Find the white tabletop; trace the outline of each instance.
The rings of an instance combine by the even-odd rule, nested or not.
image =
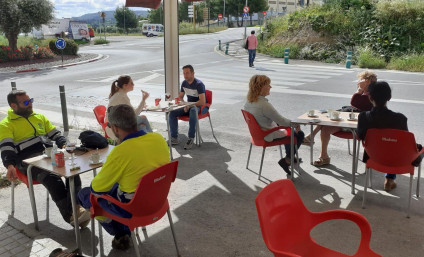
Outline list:
[[[354,113],[355,115],[355,119],[350,121],[349,116],[350,112],[340,112],[340,120],[333,120],[329,118],[328,113],[322,113],[317,110],[315,110],[315,116],[313,117],[308,116],[308,113],[305,113],[295,119],[292,120],[293,123],[306,124],[320,125],[325,126],[334,126],[338,127],[355,129],[357,126],[357,120],[359,113]],[[318,118],[319,122],[314,122],[312,121],[317,120]]]

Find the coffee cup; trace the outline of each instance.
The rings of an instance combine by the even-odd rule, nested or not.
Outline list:
[[[179,104],[180,100],[180,98],[179,97],[175,97],[174,102],[176,103],[174,104]]]
[[[161,102],[161,98],[155,98],[155,106],[159,106],[160,100]]]
[[[340,117],[340,112],[338,111],[333,111],[332,114],[332,119],[339,119]]]
[[[349,114],[349,118],[353,120],[354,119],[356,118],[355,113],[352,112]]]
[[[92,155],[91,153],[90,159],[93,164],[96,164],[100,162],[100,155],[97,153],[93,153]]]
[[[332,109],[327,109],[328,117],[332,118],[332,113],[335,111]]]
[[[309,110],[308,112],[308,116],[315,116],[315,110],[311,109],[313,110]]]
[[[51,158],[51,155],[52,147],[47,147],[43,152],[43,154],[47,155],[48,158]]]

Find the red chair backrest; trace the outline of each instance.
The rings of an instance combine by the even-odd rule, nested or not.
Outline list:
[[[252,141],[255,145],[262,145],[265,143],[264,136],[265,138],[265,134],[264,132],[259,125],[256,120],[254,116],[250,113],[244,110],[241,110],[244,118],[247,124],[251,135]]]
[[[304,205],[293,184],[290,180],[278,180],[268,185],[260,191],[255,200],[260,225],[264,241],[270,250],[281,249],[282,242],[286,245],[292,245],[298,243],[300,238],[304,236],[305,231],[309,231],[310,224],[308,220],[310,213]]]
[[[106,107],[103,105],[97,105],[93,110],[93,111],[98,122],[103,127],[105,117]]]
[[[364,143],[364,148],[370,158],[367,162],[367,167],[380,171],[397,174],[408,173],[414,174],[414,166],[411,165],[412,161],[416,159],[419,153],[416,144],[415,138],[412,132],[394,129],[369,129],[366,134],[366,137]]]
[[[178,161],[173,161],[157,168],[149,173],[142,177],[136,190],[132,200],[128,203],[129,205],[129,212],[133,214],[133,216],[146,216],[157,213],[159,211],[163,208],[166,203],[167,206],[167,197],[170,189],[171,183],[175,180],[178,166]],[[164,209],[164,214],[165,213],[168,208]]]
[[[212,91],[208,90],[207,89],[205,94],[206,100],[206,102],[211,105],[212,105]]]

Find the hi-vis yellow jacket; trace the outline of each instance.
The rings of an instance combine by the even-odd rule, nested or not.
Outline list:
[[[0,146],[1,156],[4,166],[6,167],[11,164],[15,165],[19,162],[31,156],[37,155],[42,153],[44,149],[44,139],[47,138],[57,142],[58,147],[62,147],[66,142],[66,137],[61,136],[61,132],[56,129],[44,115],[36,113],[31,114],[28,118],[23,117],[14,113],[12,109],[8,109],[8,116],[0,122]]]

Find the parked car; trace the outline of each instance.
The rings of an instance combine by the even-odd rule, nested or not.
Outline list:
[[[156,36],[163,35],[164,30],[164,26],[161,24],[143,24],[142,30],[142,34],[148,36],[146,37],[151,37]]]

